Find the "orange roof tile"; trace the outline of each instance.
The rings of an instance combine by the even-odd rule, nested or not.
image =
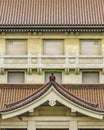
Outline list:
[[[43,94],[53,85],[57,91],[71,101],[86,108],[90,109],[95,111],[104,112],[104,86],[103,84],[97,85],[98,84],[93,84],[89,85],[89,84],[84,85],[80,84],[74,84],[60,85],[53,81],[50,81],[50,82],[44,85],[30,85],[32,84],[25,85],[27,84],[21,85],[22,84],[16,85],[17,84],[13,85],[8,84],[4,85],[0,85],[1,96],[0,100],[0,107],[1,111],[9,111],[15,109],[16,109],[31,102],[35,100]]]
[[[0,84],[0,110],[2,110],[6,108],[6,105],[4,104],[7,104],[19,101],[29,96],[33,93],[37,91],[38,91],[38,90],[42,85],[41,83],[40,85],[38,84],[33,85],[31,84],[32,85],[26,84]]]
[[[104,0],[0,0],[0,26],[7,26],[5,25],[13,26],[17,25],[18,26],[22,25],[31,26],[71,26],[90,25],[103,26],[104,24]]]

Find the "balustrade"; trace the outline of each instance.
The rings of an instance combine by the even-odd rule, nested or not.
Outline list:
[[[93,56],[89,56],[79,55],[78,51],[76,54],[77,55],[70,55],[67,51],[65,55],[42,55],[41,51],[40,53],[39,51],[38,55],[34,55],[30,52],[26,55],[5,55],[2,51],[0,54],[0,68],[12,68],[10,69],[15,68],[13,69],[18,68],[25,68],[23,69],[28,68],[49,68],[53,69],[52,68],[60,69],[71,68],[69,69],[78,68],[82,69],[85,68],[85,69],[92,68],[104,68],[104,53],[103,55]]]

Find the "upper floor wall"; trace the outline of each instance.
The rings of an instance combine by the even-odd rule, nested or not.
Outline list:
[[[40,82],[44,83],[45,79],[44,77],[46,71],[51,72],[62,72],[61,78],[60,79],[61,83],[79,83],[86,82],[85,78],[82,77],[86,77],[87,73],[83,73],[86,72],[97,72],[95,79],[99,79],[99,83],[103,83],[102,76],[103,78],[104,68],[104,34],[102,33],[69,33],[71,34],[65,33],[3,33],[1,34],[0,35],[0,74],[4,74],[5,69],[7,71],[6,72],[4,76],[0,76],[2,80],[0,81],[2,84],[2,82],[6,83],[9,79],[7,79],[7,78],[12,70],[14,70],[14,72],[22,71],[22,74],[24,71],[25,79],[25,83],[40,83]],[[30,76],[31,75],[27,76],[34,70],[37,71]],[[44,75],[37,75],[43,73]],[[67,75],[65,74],[70,74],[72,75]],[[75,74],[79,74],[80,75],[75,75]],[[35,81],[34,78],[34,74],[35,76]],[[89,73],[91,76],[92,74]],[[80,72],[81,69],[81,74]],[[101,72],[102,69],[102,74]]]
[[[73,68],[77,68],[81,69],[82,68],[87,69],[92,68],[103,69],[104,60],[103,55],[104,57],[104,33],[77,33],[79,32],[73,33],[37,33],[33,32],[35,33],[1,33],[0,36],[0,68],[27,68],[47,68],[49,69],[54,68],[58,69]],[[18,64],[17,65],[17,66],[14,65]]]
[[[58,41],[62,41],[63,45],[63,54],[67,53],[66,52],[71,55],[75,55],[77,51],[80,55],[81,53],[81,41],[87,40],[89,41],[91,40],[98,41],[100,45],[100,53],[98,54],[102,54],[104,51],[104,34],[102,33],[73,33],[73,32],[69,34],[67,33],[4,33],[0,34],[0,52],[3,52],[5,55],[7,52],[7,46],[8,40],[25,40],[26,42],[26,51],[27,53],[31,52],[33,54],[38,54],[40,51],[43,55],[44,53],[44,42],[48,40],[49,41],[53,40],[56,41],[56,40]]]

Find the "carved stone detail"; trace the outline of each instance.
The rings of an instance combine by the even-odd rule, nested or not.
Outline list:
[[[78,75],[80,74],[80,69],[76,68],[75,70],[75,74]]]
[[[0,75],[4,75],[5,74],[5,70],[2,68],[0,68]]]
[[[31,68],[27,68],[27,73],[28,75],[32,75],[32,69]]]
[[[49,100],[49,105],[51,106],[55,106],[56,104],[56,100],[52,99]]]
[[[70,74],[70,69],[69,68],[65,68],[65,74],[68,75]]]
[[[37,71],[37,72],[40,76],[42,73],[42,68],[38,68]]]
[[[102,69],[102,73],[104,76],[104,69]]]

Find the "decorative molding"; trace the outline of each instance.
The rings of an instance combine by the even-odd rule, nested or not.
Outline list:
[[[65,74],[68,75],[70,74],[70,69],[69,68],[65,68]]]
[[[79,35],[79,32],[74,33],[77,35]]]
[[[0,75],[4,75],[5,73],[5,69],[1,68],[0,69]]]
[[[102,70],[102,74],[104,75],[104,67]]]
[[[78,75],[80,74],[80,69],[76,68],[75,70],[75,74]]]
[[[30,109],[32,110],[29,110],[29,116],[34,116],[34,109]]]
[[[36,32],[40,33],[45,32],[66,32],[70,33],[73,32],[71,33],[76,32],[76,33],[79,32],[104,32],[104,28],[102,27],[103,28],[92,27],[88,28],[90,27],[85,28],[81,27],[82,28],[77,28],[75,27],[71,28],[65,27],[67,28],[64,27],[60,28],[56,27],[50,28],[52,27],[42,27],[40,28],[36,27],[38,28],[30,27],[25,27],[21,26],[23,27],[5,27],[7,28],[4,27],[0,28],[0,32],[28,32],[32,33]]]
[[[56,100],[54,99],[50,99],[49,102],[50,107],[51,106],[55,106],[56,104]]]
[[[73,31],[69,33],[71,34],[69,35],[74,35],[74,31]]]
[[[72,110],[71,108],[71,112],[74,113],[77,111],[73,109]]]
[[[67,32],[65,32],[65,35],[69,35],[69,33]]]
[[[29,32],[28,31],[28,35],[31,35],[33,33]]]
[[[4,32],[1,33],[3,37],[4,36],[7,34]]]
[[[33,72],[31,68],[27,68],[27,73],[28,75],[32,75]]]
[[[37,74],[42,75],[43,71],[42,73],[42,68],[37,68]]]
[[[74,116],[72,117],[76,116],[76,110],[72,109],[71,110],[71,116]]]
[[[32,109],[28,111],[31,113],[34,112],[34,109]]]

